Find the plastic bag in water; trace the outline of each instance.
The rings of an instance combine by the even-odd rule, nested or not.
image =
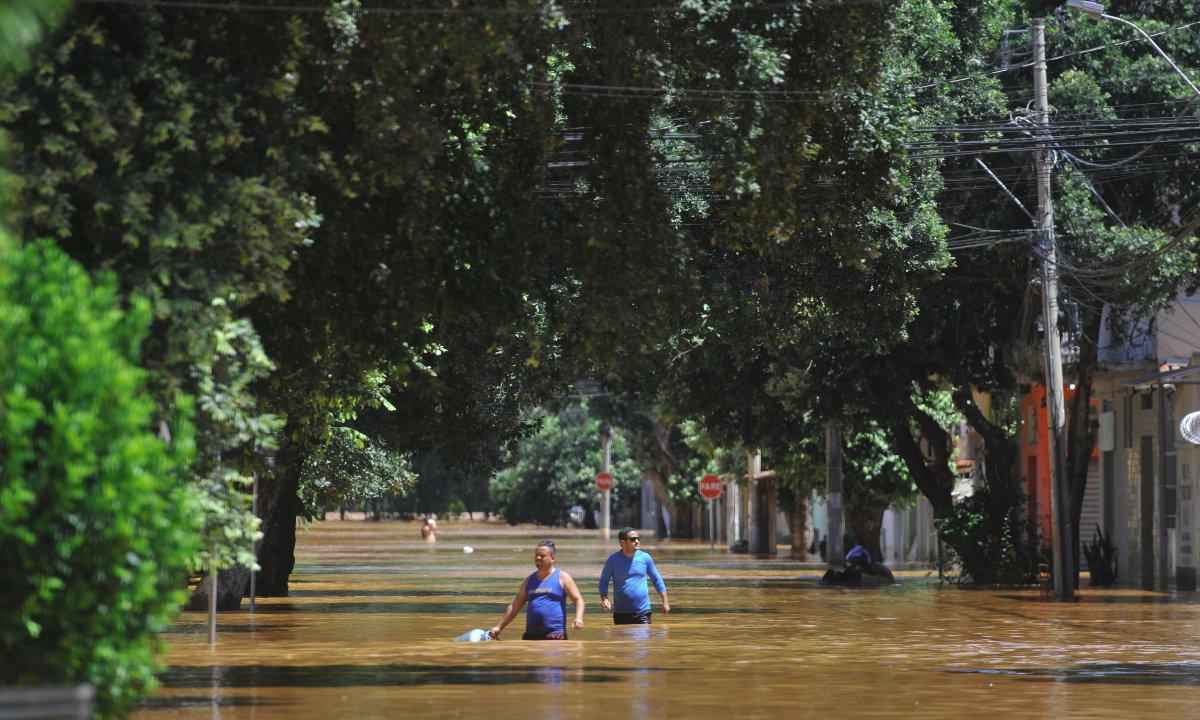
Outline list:
[[[477,628],[469,631],[455,638],[456,641],[465,642],[480,642],[492,640],[489,631]]]

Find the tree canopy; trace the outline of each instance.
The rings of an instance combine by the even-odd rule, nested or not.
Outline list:
[[[180,437],[182,406],[194,406],[197,450],[187,467],[188,484],[205,498],[206,541],[193,563],[246,564],[259,521],[249,514],[248,481],[261,478],[263,592],[286,595],[297,518],[337,502],[421,489],[421,468],[475,498],[518,448],[559,464],[533,485],[556,488],[555,503],[581,502],[583,466],[559,461],[583,448],[562,429],[592,423],[558,405],[576,381],[590,377],[607,392],[590,409],[622,431],[629,452],[666,502],[695,501],[695,475],[713,469],[741,476],[746,450],[765,450],[799,496],[813,489],[825,422],[845,422],[865,507],[921,490],[941,522],[976,534],[947,534],[972,575],[983,581],[1018,530],[1021,499],[1010,412],[1022,378],[1039,378],[1038,327],[1062,326],[1080,347],[1075,417],[1085,418],[1101,317],[1152,313],[1195,279],[1194,99],[1145,44],[1126,43],[1128,28],[1064,15],[1050,19],[1052,124],[1045,134],[1027,110],[1028,20],[1048,8],[1018,0],[782,3],[668,1],[636,9],[623,0],[482,2],[413,13],[383,4],[343,0],[306,8],[265,0],[253,11],[234,3],[80,3],[29,57],[4,47],[0,124],[11,136],[9,217],[21,237],[47,236],[91,273],[114,276],[122,307],[149,307],[151,327],[137,355],[156,403],[150,428],[161,437]],[[1038,141],[1054,145],[1065,313],[1039,322],[1031,271],[1040,260],[1025,213],[1034,193],[1028,153]],[[1161,35],[1185,69],[1200,65],[1200,49],[1182,5],[1164,0],[1117,8]],[[970,508],[955,497],[950,424],[956,412],[987,440],[987,467]],[[0,37],[24,41],[55,9],[21,1],[0,9]],[[1073,503],[1081,503],[1091,431],[1082,419],[1072,424]],[[538,473],[528,467],[499,481],[508,493]],[[561,507],[528,515],[562,520]],[[990,415],[977,404],[978,392],[991,395]]]

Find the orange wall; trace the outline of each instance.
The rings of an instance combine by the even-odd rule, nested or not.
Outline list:
[[[1044,406],[1045,388],[1041,385],[1032,385],[1030,391],[1021,400],[1022,431],[1020,437],[1021,470],[1025,478],[1025,488],[1027,496],[1036,506],[1038,527],[1044,543],[1048,544],[1051,536],[1051,502],[1049,440],[1047,417],[1048,409]],[[1036,410],[1036,426],[1037,440],[1035,445],[1029,445],[1030,419]],[[1036,478],[1031,479],[1028,475],[1032,459],[1036,464]],[[1069,386],[1064,389],[1064,398],[1069,403],[1074,393]],[[1098,452],[1093,447],[1093,453]]]

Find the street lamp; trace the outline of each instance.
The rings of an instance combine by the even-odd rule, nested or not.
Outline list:
[[[1087,0],[1068,0],[1065,7],[1081,12],[1096,20],[1102,19],[1116,21],[1131,27],[1143,36],[1150,44],[1170,65],[1183,79],[1197,96],[1200,96],[1200,90],[1193,82],[1176,64],[1172,59],[1154,40],[1152,36],[1135,23],[1117,16],[1105,14],[1103,4]]]

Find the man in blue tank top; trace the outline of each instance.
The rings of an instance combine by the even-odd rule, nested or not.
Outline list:
[[[663,612],[670,613],[670,607],[666,586],[650,554],[639,549],[640,533],[632,528],[627,527],[619,530],[618,537],[621,549],[609,556],[600,575],[599,588],[602,608],[613,611],[614,624],[651,624],[651,606],[648,590],[648,580],[652,582],[662,601]],[[614,588],[615,603],[609,601],[608,588],[611,580]]]
[[[566,640],[566,603],[568,596],[575,605],[574,629],[582,629],[585,603],[572,577],[567,573],[556,568],[556,546],[551,540],[543,540],[535,548],[534,562],[537,569],[522,582],[512,603],[508,607],[501,621],[490,630],[491,637],[498,640],[501,633],[527,603],[525,640]]]

